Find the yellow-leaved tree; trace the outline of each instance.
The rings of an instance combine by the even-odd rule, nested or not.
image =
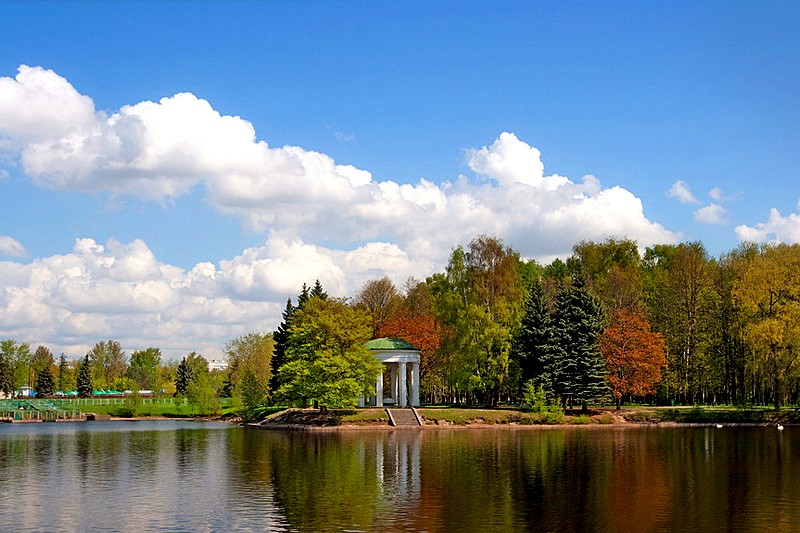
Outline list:
[[[734,286],[734,297],[748,317],[745,329],[745,338],[753,352],[753,373],[756,378],[769,383],[775,408],[779,408],[786,396],[786,383],[800,373],[800,283],[800,245],[765,245],[758,255],[748,263],[741,278]]]

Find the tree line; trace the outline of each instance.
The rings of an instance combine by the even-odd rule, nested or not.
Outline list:
[[[399,337],[421,349],[421,396],[423,403],[478,404],[519,403],[527,390],[546,396],[551,402],[584,407],[595,403],[641,401],[662,404],[724,403],[741,405],[797,403],[800,390],[800,245],[745,245],[714,259],[698,241],[640,249],[633,240],[582,241],[574,246],[571,257],[542,264],[527,259],[495,237],[482,235],[453,250],[445,269],[423,280],[409,279],[399,288],[387,278],[370,280],[351,298],[331,298],[318,281],[288,299],[279,327],[272,333],[248,333],[225,344],[228,370],[211,372],[204,358],[193,352],[180,360],[163,362],[158,347],[133,352],[128,359],[116,341],[101,341],[80,360],[71,362],[62,354],[57,363],[46,346],[35,349],[9,340],[0,343],[0,389],[8,392],[25,383],[36,383],[36,390],[80,388],[79,378],[97,388],[131,389],[136,387],[201,398],[234,397],[243,411],[251,413],[271,404],[314,405],[324,408],[354,405],[360,395],[374,394],[373,385],[382,368],[363,345],[373,337]]]

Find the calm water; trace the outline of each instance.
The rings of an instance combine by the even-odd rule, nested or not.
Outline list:
[[[0,425],[0,531],[15,531],[633,531],[800,531],[800,428],[657,428],[585,428],[509,430],[376,431],[308,434],[261,431],[213,423],[156,421]]]

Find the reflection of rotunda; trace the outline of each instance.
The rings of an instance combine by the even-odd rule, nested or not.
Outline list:
[[[359,402],[360,406],[368,405],[380,407],[387,405],[398,407],[419,406],[420,351],[409,343],[401,339],[391,338],[380,338],[368,342],[365,346],[384,364],[384,372],[379,373],[375,386],[376,395],[364,401],[363,399]],[[388,373],[388,387],[384,387],[384,373]]]

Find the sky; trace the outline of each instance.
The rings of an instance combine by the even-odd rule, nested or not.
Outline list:
[[[79,358],[99,340],[118,339],[127,353],[155,345],[169,359],[195,351],[216,359],[237,335],[276,329],[287,299],[318,279],[332,296],[353,297],[367,280],[388,276],[400,288],[409,277],[421,279],[443,269],[453,248],[483,234],[495,236],[527,258],[544,263],[569,256],[577,241],[627,237],[645,246],[701,240],[712,257],[722,256],[744,241],[797,243],[800,238],[800,5],[793,1],[637,2],[388,2],[331,0],[314,2],[0,2],[0,336]]]

